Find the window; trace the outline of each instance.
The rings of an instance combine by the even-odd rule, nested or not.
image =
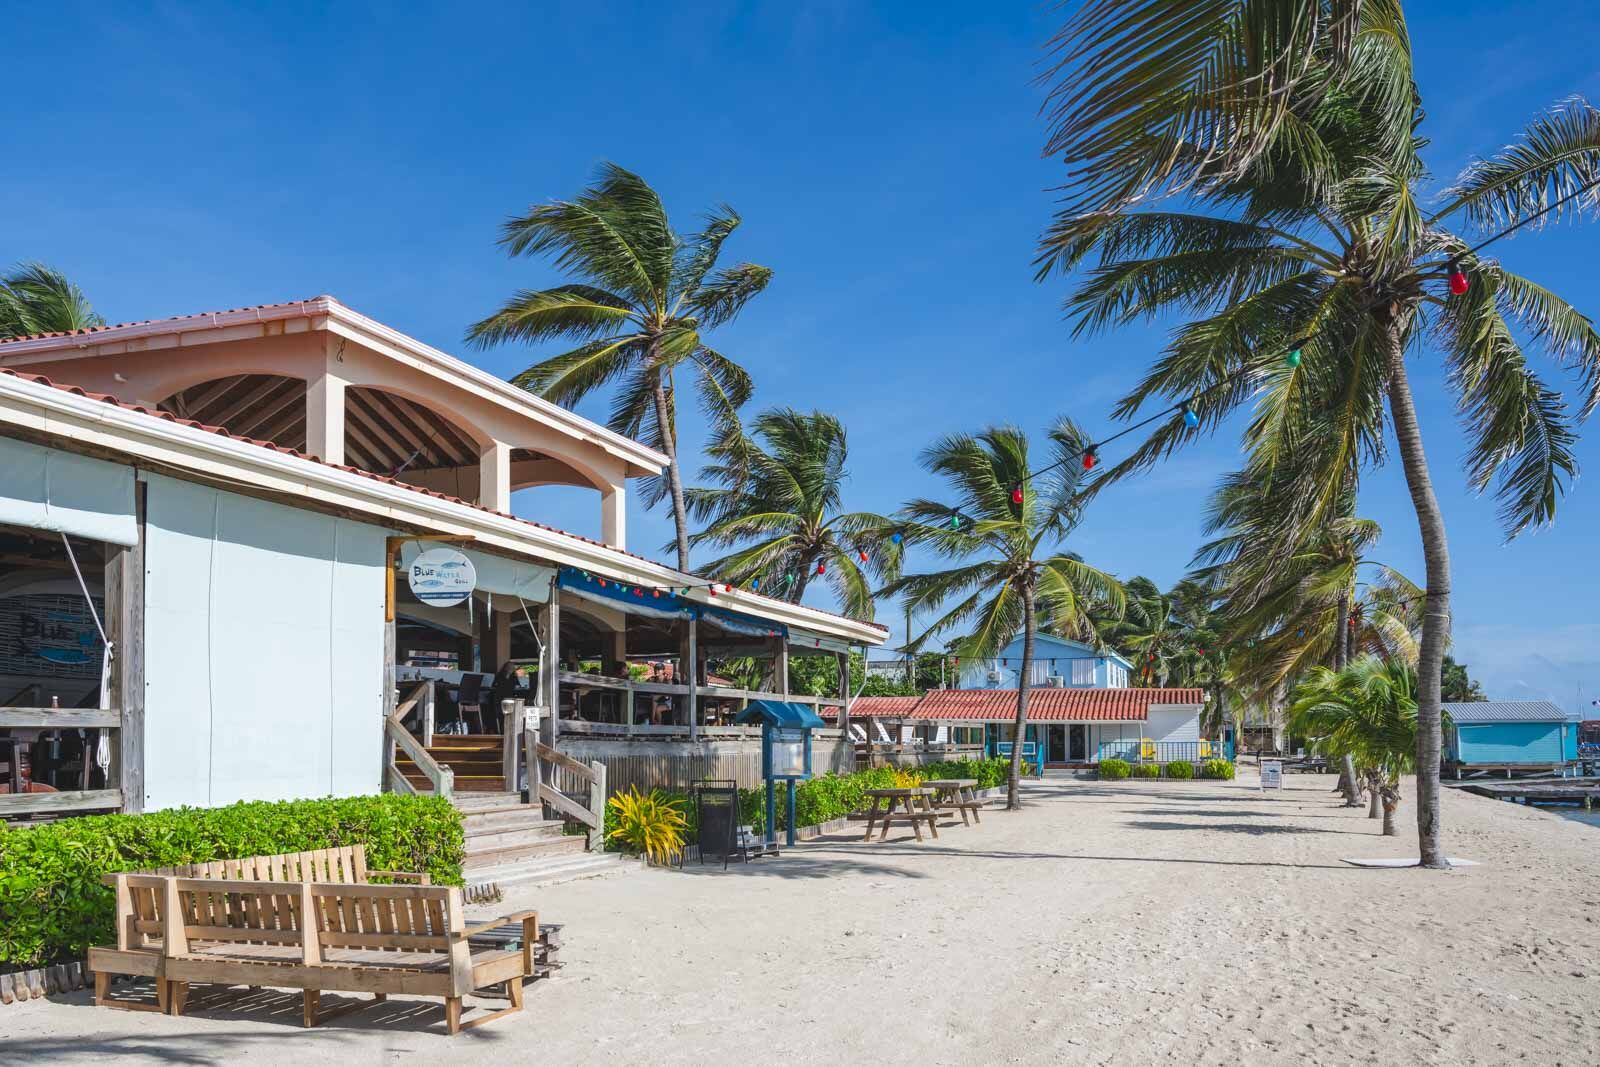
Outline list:
[[[1095,682],[1095,661],[1091,659],[1079,659],[1072,662],[1072,685],[1077,686],[1093,686]]]
[[[1127,669],[1118,664],[1108,662],[1107,666],[1108,676],[1108,688],[1122,688],[1127,687]]]

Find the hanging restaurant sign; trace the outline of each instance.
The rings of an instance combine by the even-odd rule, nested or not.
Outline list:
[[[436,548],[420,553],[411,564],[408,574],[409,587],[419,601],[432,606],[449,607],[461,604],[470,597],[476,585],[477,576],[472,562],[461,552],[448,548]]]

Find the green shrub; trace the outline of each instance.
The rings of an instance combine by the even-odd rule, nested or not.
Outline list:
[[[628,791],[612,795],[607,802],[607,821],[615,824],[606,834],[608,843],[615,842],[622,850],[635,855],[644,854],[653,862],[664,865],[681,857],[685,842],[684,833],[688,823],[683,810],[689,806],[682,796],[655,789],[644,795],[634,786]]]
[[[1166,778],[1185,780],[1194,778],[1195,769],[1192,762],[1185,760],[1175,760],[1167,763],[1165,767]]]
[[[1117,758],[1110,758],[1099,761],[1099,777],[1104,780],[1119,780],[1128,778],[1133,768],[1128,761]]]
[[[1234,763],[1226,759],[1213,758],[1204,761],[1200,768],[1199,777],[1207,779],[1233,780],[1236,772]]]
[[[1142,779],[1151,779],[1160,777],[1160,765],[1153,763],[1140,763],[1132,765],[1132,777]]]
[[[90,945],[114,943],[114,891],[100,882],[102,874],[263,855],[364,844],[369,869],[430,872],[435,883],[461,885],[464,841],[460,816],[447,799],[429,796],[382,795],[349,798],[277,802],[245,802],[213,809],[180,808],[142,815],[86,816],[32,828],[0,830],[0,965],[31,966],[82,959]]]

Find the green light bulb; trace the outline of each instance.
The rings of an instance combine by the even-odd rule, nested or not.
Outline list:
[[[1287,365],[1291,368],[1298,368],[1302,360],[1302,354],[1300,349],[1295,349],[1290,351],[1286,359]]]

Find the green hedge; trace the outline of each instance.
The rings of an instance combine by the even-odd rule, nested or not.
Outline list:
[[[1173,760],[1164,765],[1167,778],[1183,780],[1192,779],[1195,773],[1194,765],[1191,761],[1183,760]]]
[[[1117,758],[1109,758],[1100,761],[1098,767],[1100,779],[1109,780],[1119,780],[1129,778],[1133,767],[1128,761]]]
[[[1132,777],[1142,779],[1151,779],[1160,777],[1161,769],[1159,764],[1153,763],[1141,763],[1131,766]]]
[[[89,945],[114,943],[114,892],[99,881],[103,874],[364,843],[371,869],[426,871],[440,884],[461,884],[464,840],[460,816],[447,799],[428,796],[380,796],[281,802],[245,802],[214,809],[181,808],[142,815],[87,816],[27,829],[0,829],[0,967],[26,967],[82,959]]]
[[[801,827],[821,824],[867,808],[866,789],[894,787],[897,771],[891,767],[874,769],[845,775],[829,773],[798,784],[796,791],[797,825]],[[936,762],[903,769],[925,779],[960,778],[977,780],[979,790],[1005,786],[1009,772],[1009,758]],[[752,826],[758,834],[765,831],[765,788],[739,790],[740,823]],[[697,813],[690,793],[662,790],[670,797],[685,799],[688,824],[684,839],[691,844],[698,841]],[[788,827],[787,791],[780,783],[775,806],[777,828],[784,831]],[[613,827],[613,817],[608,804],[606,827],[607,834]],[[615,849],[615,845],[608,841],[606,848]]]
[[[1226,759],[1214,758],[1203,762],[1199,771],[1199,777],[1206,779],[1232,780],[1235,776],[1236,770],[1234,763]]]

